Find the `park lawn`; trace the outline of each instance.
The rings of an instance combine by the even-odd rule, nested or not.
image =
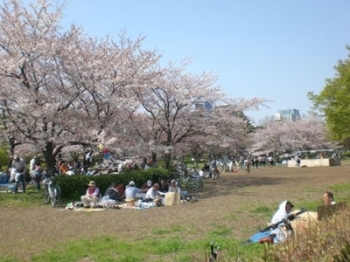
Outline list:
[[[31,189],[24,195],[0,194],[1,217],[3,225],[0,230],[1,240],[0,261],[200,261],[204,261],[209,255],[209,242],[214,241],[215,247],[220,246],[219,254],[224,261],[263,261],[264,246],[257,244],[241,244],[257,231],[257,227],[266,225],[279,203],[285,199],[291,200],[298,209],[305,206],[308,210],[315,211],[317,206],[321,204],[320,197],[325,190],[331,190],[335,195],[337,201],[349,202],[350,190],[350,166],[347,162],[335,167],[295,168],[280,167],[252,169],[250,175],[243,172],[222,174],[218,180],[205,180],[204,190],[196,195],[198,202],[181,204],[177,206],[156,208],[144,210],[110,210],[99,212],[83,212],[67,211],[63,209],[65,202],[58,208],[53,208],[42,203],[40,194]]]

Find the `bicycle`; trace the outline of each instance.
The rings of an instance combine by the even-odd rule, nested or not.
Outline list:
[[[184,176],[180,175],[176,180],[177,184],[181,187],[185,188],[189,190],[196,191],[196,192],[202,190],[203,188],[203,182],[201,178],[199,176],[191,175]]]
[[[52,207],[55,207],[59,201],[61,197],[61,190],[60,188],[52,178],[53,177],[48,177],[43,181],[45,186],[44,196],[44,200],[46,204],[51,203]]]

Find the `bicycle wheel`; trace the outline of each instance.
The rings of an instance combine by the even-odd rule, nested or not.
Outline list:
[[[49,193],[47,189],[45,189],[44,194],[44,201],[47,205],[50,201],[50,197]]]
[[[181,189],[181,187],[187,187],[187,182],[184,178],[180,177],[178,178],[180,179],[176,179],[177,186],[178,185]]]
[[[60,186],[57,185],[56,188],[57,186],[57,199],[60,200],[61,196],[61,190]]]
[[[203,181],[199,178],[191,178],[188,182],[188,187],[192,190],[197,191],[201,191],[203,188]]]
[[[59,191],[57,187],[55,187],[51,190],[53,190],[53,194],[54,195],[50,196],[50,200],[52,207],[55,207],[58,201],[59,197]]]

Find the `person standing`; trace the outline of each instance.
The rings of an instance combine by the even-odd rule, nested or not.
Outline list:
[[[23,193],[25,193],[26,186],[25,183],[25,178],[24,174],[26,166],[23,160],[21,159],[16,155],[15,154],[12,164],[12,168],[14,169],[15,175],[15,186],[13,194],[14,193],[18,193],[18,187],[21,183]]]
[[[34,171],[32,172],[32,176],[34,181],[36,185],[36,190],[39,191],[40,191],[40,184],[42,180],[42,175],[43,171],[41,166],[40,164],[36,164],[35,167]]]
[[[299,167],[300,167],[301,160],[300,156],[296,156],[296,166]]]
[[[85,156],[85,160],[87,165],[87,167],[91,167],[92,166],[93,158],[93,151],[92,149],[88,151]]]
[[[30,168],[30,173],[33,177],[33,175],[37,162],[37,158],[35,155],[30,161],[30,166],[29,164]]]

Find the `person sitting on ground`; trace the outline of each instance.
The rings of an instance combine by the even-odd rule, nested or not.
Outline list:
[[[138,199],[136,195],[140,193],[141,193],[141,189],[137,188],[134,181],[130,181],[128,185],[125,190],[125,199],[127,202],[130,201],[134,202]]]
[[[181,189],[180,188],[177,184],[175,180],[171,180],[169,187],[168,193],[169,192],[176,192],[181,193]]]
[[[155,183],[152,187],[148,189],[148,190],[145,197],[144,202],[158,202],[158,200],[160,200],[161,195],[158,190],[159,190],[159,184],[157,183]]]
[[[324,193],[322,197],[322,200],[325,206],[333,205],[337,203],[334,200],[334,196],[332,192],[327,191],[325,192]]]
[[[118,191],[119,195],[119,201],[123,201],[123,200],[125,197],[125,191],[124,184],[122,183],[120,183],[114,188]]]
[[[2,170],[0,177],[1,177],[0,182],[0,183],[5,184],[7,184],[8,183],[10,179],[10,176],[9,171],[8,173],[5,169],[3,172]]]
[[[210,171],[210,166],[206,163],[205,163],[202,169],[202,171]]]
[[[161,179],[160,183],[159,192],[166,193],[168,192],[169,188],[169,187],[165,180],[163,179]]]
[[[93,208],[97,207],[97,204],[99,200],[99,189],[94,181],[90,181],[88,185],[88,188],[85,195],[81,196],[81,201],[83,202],[84,206],[84,208],[88,208],[93,207]]]
[[[273,225],[283,220],[283,219],[287,219],[292,210],[293,210],[294,206],[290,201],[286,200],[284,200],[279,206],[278,210],[276,211],[271,220],[270,225]],[[274,243],[281,243],[285,241],[289,236],[290,232],[285,228],[286,224],[285,223],[281,223],[278,227],[272,230],[270,236],[273,240]]]
[[[119,199],[120,199],[118,190],[116,188],[116,184],[117,183],[113,182],[111,184],[106,190],[104,197],[105,198],[112,200],[119,201]]]
[[[141,189],[142,193],[147,193],[147,192],[152,186],[152,182],[153,181],[149,180],[141,186]]]

